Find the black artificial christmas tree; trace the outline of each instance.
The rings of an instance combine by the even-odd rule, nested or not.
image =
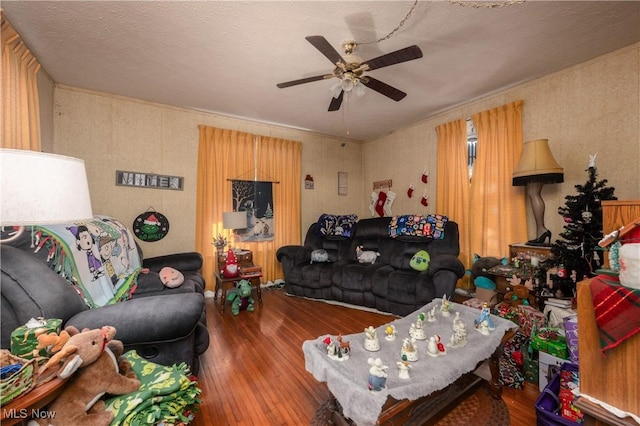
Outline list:
[[[595,156],[592,156],[587,170],[589,178],[584,185],[574,185],[579,195],[569,195],[565,197],[566,203],[565,207],[559,207],[558,212],[563,218],[566,224],[563,231],[560,235],[561,239],[556,240],[551,249],[559,272],[559,279],[573,283],[580,281],[583,277],[595,275],[595,270],[602,266],[603,254],[598,245],[603,236],[601,200],[615,200],[614,192],[615,188],[606,186],[607,179],[598,181],[595,163]]]

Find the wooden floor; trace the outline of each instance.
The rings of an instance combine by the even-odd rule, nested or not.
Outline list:
[[[201,358],[201,368],[198,379],[202,392],[202,405],[192,424],[196,426],[227,425],[308,425],[316,410],[329,396],[327,385],[318,382],[305,369],[301,343],[325,334],[356,333],[371,325],[376,327],[390,321],[394,317],[285,295],[281,289],[263,290],[263,307],[257,305],[254,312],[243,312],[233,317],[228,306],[224,314],[219,313],[220,300],[207,299],[207,318],[211,343],[207,351]],[[530,426],[536,423],[534,404],[538,394],[537,386],[528,384],[523,391],[504,387],[503,398],[508,405],[513,426]]]

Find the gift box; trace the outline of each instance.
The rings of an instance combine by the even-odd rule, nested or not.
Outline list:
[[[30,359],[38,357],[49,357],[46,347],[37,351],[36,350],[38,344],[37,337],[42,334],[48,334],[52,332],[59,333],[62,322],[62,319],[46,319],[40,318],[36,319],[32,318],[26,324],[15,329],[11,334],[11,353],[21,358]]]
[[[564,323],[565,333],[569,357],[572,363],[578,364],[578,320],[577,315],[574,315],[563,318]]]
[[[567,348],[565,337],[560,334],[557,329],[547,328],[542,328],[534,335],[532,337],[531,345],[533,349],[540,351],[546,352],[550,354],[564,359],[568,359]]]
[[[517,307],[519,315],[519,325],[522,332],[527,336],[531,336],[531,332],[534,327],[538,330],[546,326],[546,318],[543,313],[536,309],[531,306],[521,305]]]
[[[562,417],[576,422],[582,422],[583,414],[579,409],[574,406],[574,404],[576,397],[574,390],[579,390],[579,371],[572,369],[560,369],[560,383],[559,394],[561,410],[560,412]]]

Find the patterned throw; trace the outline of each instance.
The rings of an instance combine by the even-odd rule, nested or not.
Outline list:
[[[133,370],[141,382],[140,390],[130,394],[119,396],[106,400],[106,409],[114,413],[114,419],[110,426],[131,426],[165,424],[178,425],[185,425],[190,423],[200,401],[199,396],[201,391],[196,382],[188,377],[188,367],[184,363],[177,366],[168,367],[150,362],[142,358],[134,351],[129,351],[123,355],[131,364]]]
[[[47,261],[50,267],[69,282],[85,301],[89,307],[98,307],[129,299],[135,289],[137,277],[141,267],[141,263],[132,233],[119,221],[105,216],[97,216],[90,220],[66,224],[42,226],[35,227],[34,239],[35,253],[42,251],[47,252]]]
[[[354,214],[342,215],[338,215],[322,214],[317,221],[317,231],[318,235],[326,237],[332,237],[351,238],[353,235],[353,228],[358,219],[358,216]]]
[[[590,285],[596,320],[599,332],[601,349],[602,353],[619,345],[626,340],[640,332],[640,289],[633,289],[620,285],[617,277],[599,275],[592,279]]]
[[[390,237],[395,238],[401,236],[424,237],[434,239],[445,239],[444,230],[449,217],[436,214],[429,215],[405,215],[392,217],[389,227],[389,233]]]

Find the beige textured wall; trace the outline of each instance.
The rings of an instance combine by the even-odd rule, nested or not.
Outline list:
[[[194,250],[195,240],[195,210],[198,125],[207,125],[299,141],[303,143],[301,185],[306,174],[311,174],[315,182],[315,190],[302,190],[302,233],[324,212],[361,214],[362,174],[362,153],[360,144],[302,131],[143,102],[136,100],[60,86],[55,89],[54,136],[53,152],[85,159],[94,213],[113,216],[130,227],[137,215],[151,208],[167,216],[170,222],[170,234],[156,243],[140,243],[147,256]],[[178,191],[115,186],[115,170],[135,171],[180,176],[184,176],[184,191]],[[349,196],[337,196],[337,171],[346,171],[349,176]],[[259,180],[269,178],[258,175]],[[247,176],[228,176],[232,178]]]
[[[456,119],[469,118],[472,114],[517,100],[523,100],[523,136],[525,141],[547,137],[554,157],[564,167],[565,183],[556,185],[544,185],[542,194],[546,204],[545,224],[551,229],[554,241],[565,224],[556,209],[565,205],[565,195],[577,195],[574,185],[586,183],[589,154],[597,154],[598,179],[608,179],[607,185],[616,188],[615,194],[620,199],[640,199],[640,58],[640,44],[636,44],[571,68],[519,86],[483,99],[477,100],[365,144],[363,155],[365,192],[362,203],[369,204],[372,182],[383,179],[393,178],[394,192],[398,193],[393,210],[393,214],[414,213],[435,213],[437,143],[436,126]],[[527,205],[529,238],[535,238],[535,222]],[[425,165],[431,172],[428,185],[424,185],[419,180]],[[419,203],[425,188],[431,196],[429,207],[425,208]],[[416,186],[413,198],[407,198],[406,191],[412,181]]]

